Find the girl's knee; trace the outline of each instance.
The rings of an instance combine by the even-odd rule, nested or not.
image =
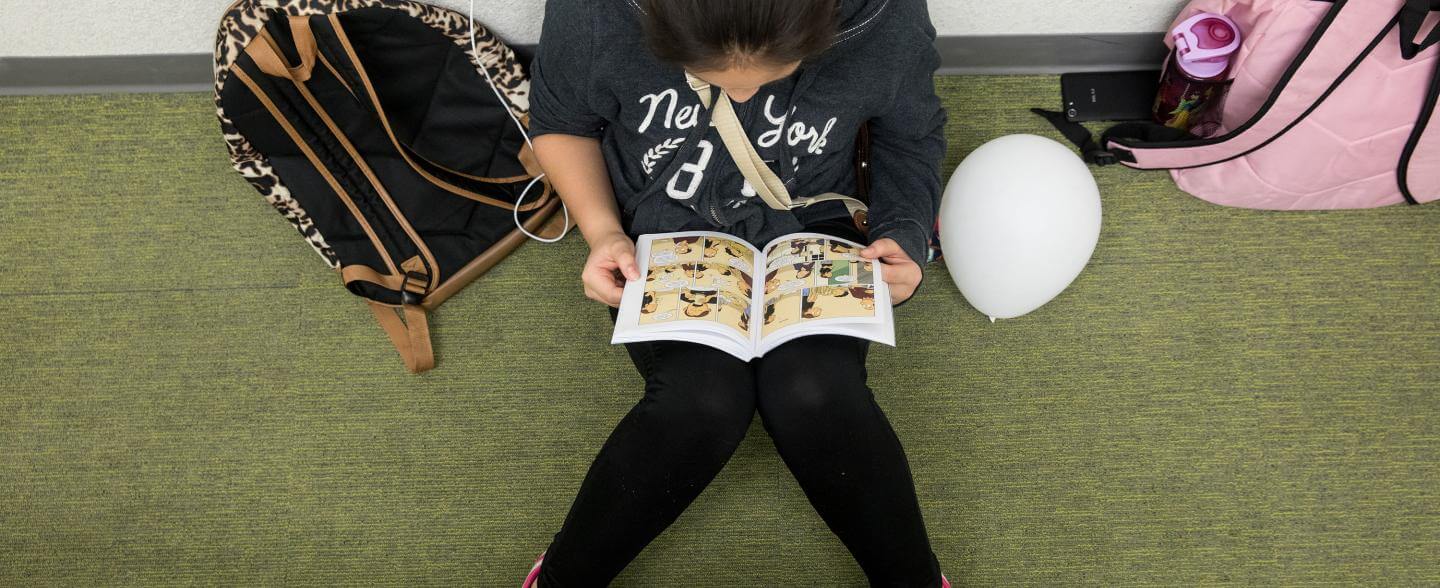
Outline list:
[[[749,428],[755,413],[755,380],[750,366],[720,351],[697,345],[672,342],[657,342],[640,346],[630,345],[632,355],[640,354],[637,361],[646,380],[646,392],[638,408],[647,414],[648,426],[660,428],[668,438],[691,444],[715,443],[719,447],[737,444]]]
[[[873,397],[863,378],[845,374],[846,370],[831,370],[822,365],[798,367],[761,383],[758,404],[759,413],[771,431],[847,422],[870,411]]]
[[[755,410],[753,389],[740,393],[732,389],[723,389],[697,384],[696,386],[648,394],[642,404],[649,415],[649,426],[660,428],[668,442],[698,450],[728,455],[744,438],[754,418]]]

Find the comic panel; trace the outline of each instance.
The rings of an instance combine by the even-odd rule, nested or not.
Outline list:
[[[853,263],[849,261],[826,261],[818,263],[816,286],[828,286],[845,285],[851,283],[855,280],[852,270]]]
[[[785,255],[784,249],[786,245],[787,241],[781,241],[770,245],[768,248],[762,250],[763,255],[767,260],[767,270],[779,263],[781,257]]]
[[[812,283],[816,286],[831,286],[874,285],[873,261],[826,261],[817,263],[816,278]]]
[[[715,318],[720,324],[737,329],[744,336],[749,338],[750,332],[749,324],[750,316],[750,304],[748,300],[741,300],[729,299],[721,296],[719,302],[719,310]]]
[[[703,292],[691,290],[681,290],[680,297],[681,314],[687,319],[707,319],[714,320],[714,315],[717,311],[718,294],[711,292]]]
[[[714,291],[720,293],[723,299],[732,300],[745,300],[748,304],[753,292],[753,283],[749,275],[727,266],[702,266],[696,275],[695,285],[691,289],[707,291]]]
[[[813,238],[801,238],[782,241],[775,244],[766,252],[767,260],[767,270],[784,265],[824,261],[857,261],[862,259],[860,253],[862,248],[837,239]]]
[[[779,267],[767,273],[767,280],[765,286],[766,295],[770,297],[797,292],[809,284],[814,272],[813,264],[792,264]]]
[[[801,282],[806,285],[808,285],[814,282],[817,266],[817,262],[805,262],[792,264],[791,268],[793,272],[793,279]]]
[[[691,289],[709,291],[723,291],[732,293],[737,296],[743,291],[742,284],[742,277],[748,277],[742,272],[728,265],[704,262],[685,266],[690,271],[693,278]]]
[[[753,296],[753,280],[749,274],[741,273],[736,276],[737,280],[738,292],[742,300],[746,301],[747,305]]]
[[[824,286],[806,289],[803,294],[801,304],[801,316],[805,320],[844,318],[870,318],[876,316],[875,301],[875,291],[873,286]]]
[[[679,308],[681,295],[680,289],[667,292],[645,292],[642,299],[638,324],[644,325],[668,323],[680,318]]]
[[[869,285],[873,286],[875,283],[874,266],[872,261],[861,261],[854,264],[855,280],[851,283],[861,285]]]
[[[704,238],[698,237],[661,238],[651,241],[649,266],[661,266],[700,262],[704,246]]]
[[[773,269],[779,266],[792,264],[813,262],[825,259],[825,239],[819,238],[795,238],[776,243],[766,252],[767,264],[767,270]]]
[[[801,256],[803,260],[813,262],[825,259],[825,239],[815,238],[797,240],[790,244],[790,254]]]
[[[764,310],[763,326],[762,330],[763,336],[768,336],[777,331],[786,327],[801,323],[801,314],[802,290],[787,294],[783,294],[767,300]]]
[[[690,286],[693,280],[691,273],[686,271],[684,267],[679,265],[668,265],[666,266],[653,266],[648,269],[645,288],[647,293],[656,292],[669,292]]]
[[[705,237],[702,261],[708,264],[727,266],[739,270],[747,275],[754,271],[754,255],[748,247],[737,241],[713,237]]]
[[[826,260],[856,260],[860,259],[860,248],[853,246],[841,241],[827,239],[825,245],[824,251]]]

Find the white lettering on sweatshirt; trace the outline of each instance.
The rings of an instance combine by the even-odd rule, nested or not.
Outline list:
[[[662,128],[669,130],[682,130],[692,128],[697,124],[702,105],[698,104],[679,108],[677,113],[679,97],[678,90],[671,88],[657,94],[649,94],[641,97],[639,101],[643,104],[648,104],[648,113],[637,132],[643,134],[650,128],[662,104],[666,105]]]
[[[811,155],[821,155],[828,144],[828,136],[838,121],[837,117],[830,118],[822,130],[799,121],[792,124],[787,129],[786,124],[790,116],[795,115],[796,107],[787,112],[778,115],[774,113],[774,95],[769,95],[766,100],[764,114],[769,124],[775,126],[761,135],[757,143],[762,148],[773,147],[783,136],[790,147],[794,147],[807,141],[806,151]]]

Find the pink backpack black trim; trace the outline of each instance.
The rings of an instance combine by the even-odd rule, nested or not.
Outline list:
[[[1201,12],[1222,13],[1239,23],[1246,37],[1232,70],[1233,82],[1223,107],[1221,126],[1212,138],[1203,139],[1155,124],[1123,124],[1112,128],[1096,143],[1082,127],[1049,117],[1093,164],[1119,164],[1138,169],[1169,169],[1181,189],[1210,202],[1227,206],[1278,210],[1363,208],[1440,200],[1440,117],[1433,116],[1440,93],[1440,29],[1422,30],[1440,12],[1440,0],[1194,0],[1180,13],[1177,22]]]

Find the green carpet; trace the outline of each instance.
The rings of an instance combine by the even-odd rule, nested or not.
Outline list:
[[[531,244],[435,315],[439,370],[410,377],[362,302],[348,294],[284,220],[229,168],[208,95],[0,98],[0,312],[6,317],[0,364],[0,585],[357,584],[515,586],[560,522],[595,451],[641,391],[623,350],[608,345],[609,317],[582,297],[577,275],[586,248],[577,237],[553,246]],[[926,289],[899,314],[899,350],[878,349],[871,358],[872,386],[907,448],[935,550],[956,585],[1438,585],[1440,576],[1440,205],[1355,212],[1269,213],[1213,207],[1178,191],[1165,174],[1109,168],[1097,172],[1105,203],[1104,230],[1093,262],[1068,292],[1030,316],[993,325],[965,304],[941,266],[932,268]],[[858,586],[864,577],[806,500],[757,422],[735,457],[689,511],[633,563],[616,584],[627,586]],[[943,78],[940,88],[951,114],[949,170],[981,142],[1009,133],[1053,134],[1025,109],[1059,102],[1052,77]]]

